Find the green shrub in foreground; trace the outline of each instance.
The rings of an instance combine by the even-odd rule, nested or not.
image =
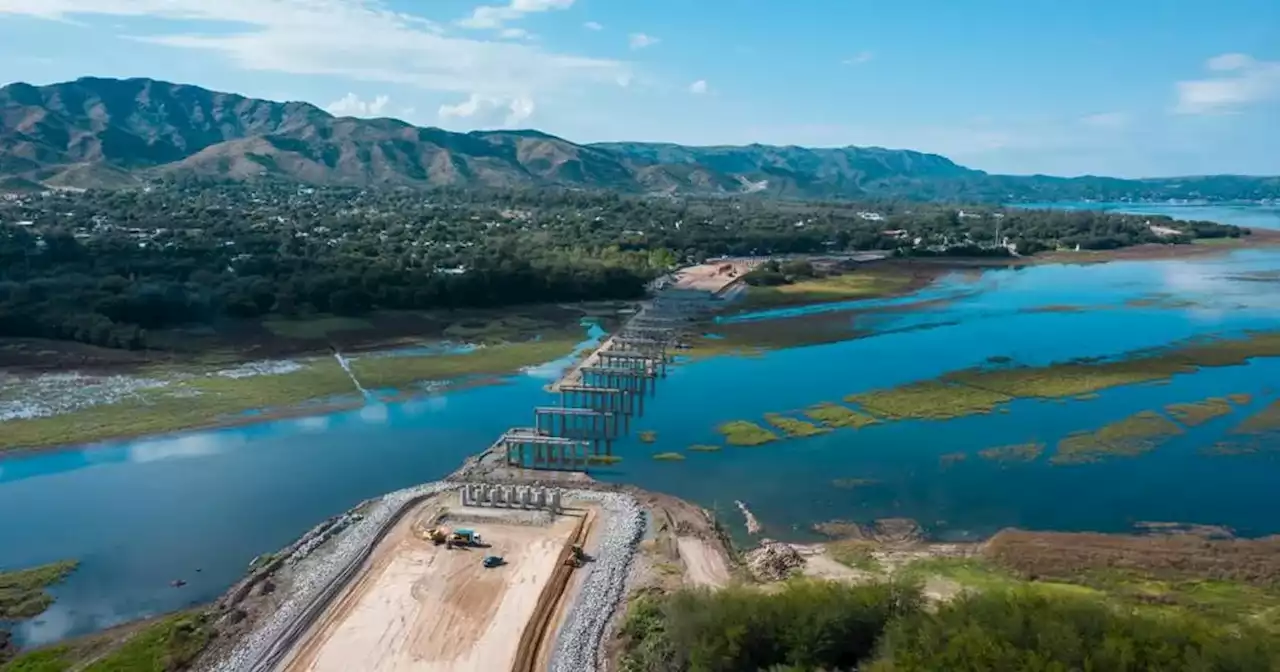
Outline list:
[[[1194,618],[1167,615],[1158,617],[1117,610],[1095,600],[1019,592],[996,592],[968,595],[939,608],[936,613],[914,612],[895,622],[886,632],[877,662],[868,668],[871,672],[996,671],[1043,671],[1148,672],[1235,672],[1280,670],[1280,647],[1273,638],[1261,632],[1225,629]]]
[[[748,588],[730,588],[716,592],[686,591],[664,598],[643,597],[631,610],[623,631],[629,645],[622,669],[629,672],[724,672],[778,668],[802,670],[852,669],[872,656],[881,634],[893,618],[917,611],[922,600],[916,587],[885,584],[858,586],[796,580],[772,595]]]

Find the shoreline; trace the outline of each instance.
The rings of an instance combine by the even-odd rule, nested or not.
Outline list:
[[[1232,252],[1242,249],[1263,249],[1280,247],[1280,231],[1256,230],[1253,236],[1234,239],[1229,243],[1206,245],[1175,245],[1153,244],[1100,252],[1075,252],[1047,253],[1037,257],[1008,258],[904,257],[868,262],[844,273],[858,274],[862,268],[909,274],[904,284],[889,291],[859,297],[834,295],[827,297],[798,293],[793,301],[775,301],[769,305],[729,306],[728,315],[808,305],[823,305],[858,300],[902,298],[917,293],[952,272],[1021,267],[1044,264],[1096,264],[1116,261],[1180,259]],[[105,433],[89,441],[8,448],[0,448],[0,461],[43,453],[67,452],[144,439],[161,440],[190,432],[213,431],[290,419],[303,418],[357,410],[370,402],[353,396],[347,399],[321,398],[265,410],[248,407],[239,415],[218,417],[157,433],[123,431]],[[448,385],[449,392],[472,385],[491,385],[520,371],[516,369],[484,376],[479,382],[472,380],[460,386]],[[377,403],[403,403],[427,394],[408,389],[401,389],[390,398],[376,399]],[[376,347],[349,349],[353,353],[376,352]],[[457,379],[425,379],[437,382],[452,383]],[[707,354],[694,347],[690,355]],[[77,410],[63,415],[73,415],[84,411]],[[578,310],[590,306],[574,304]]]

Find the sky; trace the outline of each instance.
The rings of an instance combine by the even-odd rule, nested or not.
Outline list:
[[[0,81],[45,84],[90,76],[155,78],[275,100],[306,100],[339,115],[395,117],[414,124],[451,129],[534,128],[580,142],[628,140],[707,144],[871,145],[939,153],[967,166],[998,173],[1140,177],[1223,173],[1280,175],[1280,0],[506,0],[262,0],[0,0]]]

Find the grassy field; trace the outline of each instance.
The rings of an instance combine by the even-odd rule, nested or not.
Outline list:
[[[198,613],[183,613],[161,618],[139,626],[124,626],[125,630],[86,637],[72,642],[34,650],[20,655],[5,665],[0,665],[0,672],[161,672],[187,669],[209,643],[213,635],[213,629],[206,617]]]
[[[61,581],[78,567],[78,563],[74,561],[63,561],[22,570],[0,572],[0,620],[22,619],[34,617],[46,610],[54,601],[53,597],[46,592],[46,588]]]
[[[276,318],[263,320],[262,325],[266,330],[278,337],[294,339],[325,339],[336,333],[347,331],[360,331],[374,328],[369,320],[358,318],[327,315],[318,315],[305,318]]]
[[[198,367],[190,365],[147,370],[148,377],[173,380],[167,387],[147,390],[118,403],[94,406],[55,416],[5,422],[0,437],[0,450],[79,444],[110,439],[159,434],[244,420],[239,415],[248,410],[268,410],[291,413],[304,403],[346,395],[349,405],[358,402],[356,386],[334,358],[319,358],[301,362],[303,368],[288,373],[237,378],[194,374]],[[350,361],[351,368],[366,389],[403,389],[419,381],[455,379],[462,376],[511,373],[521,368],[550,361],[570,353],[582,336],[563,332],[538,340],[483,347],[469,353],[436,355],[384,357],[364,355]]]
[[[801,281],[786,285],[767,287],[749,287],[742,305],[746,309],[752,309],[886,297],[902,294],[919,287],[921,283],[920,276],[906,269],[889,266],[867,268],[838,275]]]
[[[352,371],[367,389],[402,388],[423,380],[445,380],[469,375],[502,374],[554,360],[569,354],[577,343],[582,341],[582,332],[551,333],[540,339],[481,347],[469,353],[419,356],[361,356],[351,361]]]
[[[1212,539],[1193,534],[1131,536],[1084,533],[1032,532],[1006,530],[993,537],[984,548],[985,561],[978,564],[979,575],[989,581],[1026,583],[1027,577],[1038,577],[1031,585],[1041,585],[1045,582],[1071,585],[1119,604],[1153,611],[1174,613],[1189,612],[1223,623],[1254,623],[1280,633],[1280,540],[1273,538],[1255,539]]]

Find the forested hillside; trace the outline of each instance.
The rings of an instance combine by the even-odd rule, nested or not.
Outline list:
[[[1022,255],[1055,248],[1107,249],[1151,242],[1185,243],[1194,237],[1241,236],[1238,227],[1099,213],[961,208],[904,203],[801,203],[753,199],[671,200],[580,192],[302,188],[288,183],[56,193],[0,199],[0,335],[67,339],[120,348],[145,348],[147,330],[269,315],[359,314],[374,310],[455,308],[639,297],[648,281],[679,263],[716,256],[892,250],[899,254],[1010,254],[996,239],[997,233]],[[1183,231],[1175,236],[1153,233],[1152,223]]]

